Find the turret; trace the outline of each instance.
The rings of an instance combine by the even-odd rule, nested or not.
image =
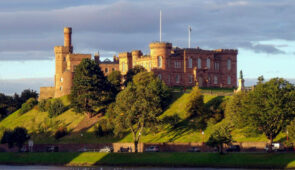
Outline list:
[[[72,46],[71,41],[72,28],[70,27],[65,27],[64,30],[64,46],[67,47],[71,47]]]
[[[135,63],[137,59],[141,57],[142,56],[142,52],[139,50],[133,50],[131,54],[132,54],[132,63]]]
[[[152,42],[154,43],[150,43],[149,48],[150,46],[150,54],[153,60],[158,62],[152,67],[156,67],[160,69],[166,69],[166,65],[168,58],[171,54],[172,49],[172,45],[171,43],[161,42]]]

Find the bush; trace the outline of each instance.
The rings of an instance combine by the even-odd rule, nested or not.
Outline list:
[[[29,111],[37,104],[38,104],[38,102],[35,98],[31,98],[29,99],[23,104],[22,105],[22,106],[19,112],[21,114],[23,114]]]
[[[66,128],[65,127],[62,127],[58,128],[59,129],[55,132],[55,136],[54,134],[56,140],[57,140],[67,135],[68,133]]]
[[[50,105],[48,110],[49,116],[50,118],[55,117],[59,115],[65,111],[66,109],[64,105],[60,99],[57,99],[53,101]]]
[[[44,100],[41,100],[38,104],[39,111],[44,112],[48,111],[47,110],[46,105],[46,100],[42,99]]]
[[[29,136],[26,129],[21,127],[16,127],[13,131],[7,130],[9,131],[5,131],[1,140],[2,145],[3,144],[8,143],[9,148],[11,148],[15,145],[14,144],[18,147],[19,151],[20,151],[25,142],[29,139]]]

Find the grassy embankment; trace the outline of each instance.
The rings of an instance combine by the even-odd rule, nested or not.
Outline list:
[[[56,117],[50,119],[47,112],[40,112],[36,107],[25,114],[20,115],[17,111],[0,121],[0,135],[6,129],[12,129],[18,126],[27,128],[30,134],[32,133],[33,140],[37,143],[98,143],[121,142],[132,142],[132,136],[128,134],[122,138],[106,137],[97,138],[94,133],[95,125],[86,128],[82,130],[77,130],[81,125],[88,121],[84,115],[75,113],[71,109]],[[180,122],[184,122],[184,125],[176,128],[169,125],[162,128],[159,132],[153,133],[145,133],[141,139],[141,142],[153,143],[166,142],[202,142],[202,136],[200,131],[185,125],[188,120],[186,120],[185,113],[185,106],[188,101],[188,97],[191,90],[187,89],[186,93],[183,93],[181,89],[174,88],[173,99],[174,101],[161,116],[160,118],[162,118],[176,114],[180,117]],[[249,135],[245,133],[245,129],[241,129],[233,131],[233,137],[235,141],[268,141],[264,135]],[[225,96],[232,93],[232,90],[228,89],[204,89],[204,101],[205,103],[221,95],[225,95],[222,100],[226,100],[230,96]],[[61,126],[66,126],[70,134],[58,140],[55,140],[53,134]],[[206,128],[204,137],[206,142],[213,129],[213,125]],[[66,96],[61,98],[64,103],[67,107],[70,103]],[[275,140],[281,140],[285,138],[285,136],[282,132]]]
[[[235,153],[223,155],[216,153],[141,153],[137,154],[123,153],[97,153],[93,152],[77,153],[72,153],[63,152],[59,153],[0,153],[0,164],[21,164],[56,165],[79,166],[111,165],[130,166],[166,166],[171,167],[180,166],[203,167],[213,167],[236,168],[295,168],[295,154],[289,153],[283,153],[285,154],[277,153],[270,154],[264,153]]]

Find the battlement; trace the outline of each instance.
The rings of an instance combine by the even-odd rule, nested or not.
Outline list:
[[[69,46],[65,47],[67,46],[55,46],[54,49],[54,53],[57,54],[64,54],[71,53],[73,48]]]
[[[231,53],[236,55],[237,53],[238,55],[238,50],[236,49],[214,49],[216,50],[212,50],[216,53]]]
[[[172,43],[164,42],[153,42],[151,43],[150,43],[149,47],[151,48],[149,49],[159,48],[163,48],[172,49]]]
[[[131,55],[131,53],[129,52],[122,52],[118,54],[119,59],[120,58],[124,58],[132,56]]]

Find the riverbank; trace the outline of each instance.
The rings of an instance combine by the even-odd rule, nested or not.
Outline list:
[[[140,153],[136,154],[132,153],[107,153],[85,152],[81,153],[77,152],[58,152],[54,153],[0,153],[0,164],[21,165],[48,165],[83,166],[108,165],[119,166],[153,166],[176,167],[208,167],[231,168],[295,168],[295,153],[274,153],[270,154],[266,153],[233,153],[222,155],[215,153],[179,153],[175,152],[171,153]]]

